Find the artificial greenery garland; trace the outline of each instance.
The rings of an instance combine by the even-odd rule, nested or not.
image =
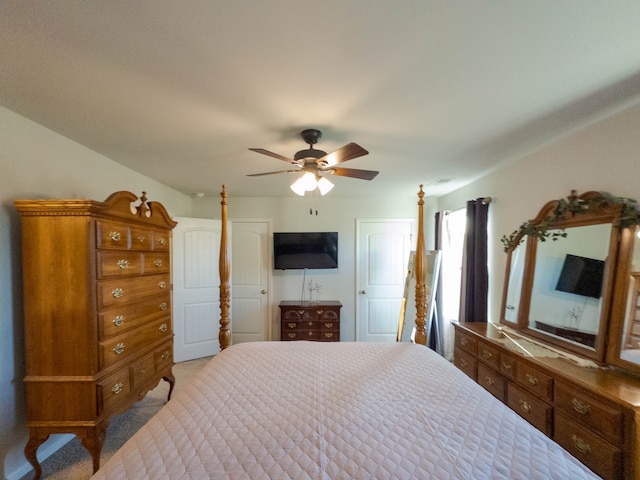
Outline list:
[[[508,252],[520,244],[525,236],[534,237],[543,242],[548,240],[556,241],[560,238],[567,238],[567,233],[564,229],[560,231],[549,231],[565,214],[576,215],[587,213],[594,208],[609,204],[622,205],[618,227],[622,229],[636,225],[640,225],[640,211],[638,203],[635,199],[614,196],[604,193],[585,200],[578,197],[573,190],[571,194],[567,199],[559,199],[552,213],[542,221],[535,225],[525,222],[516,230],[509,235],[503,235],[501,242],[504,246],[504,251]]]

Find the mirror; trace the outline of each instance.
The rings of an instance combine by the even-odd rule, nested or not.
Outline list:
[[[640,355],[640,345],[633,349],[623,345],[622,331],[615,335],[618,354],[610,346],[612,320],[623,317],[626,313],[616,313],[621,295],[628,313],[624,328],[625,334],[636,330],[640,336],[640,321],[631,320],[640,307],[633,312],[631,295],[627,293],[637,289],[638,282],[628,269],[625,278],[620,277],[620,263],[632,265],[631,256],[637,261],[638,252],[620,240],[623,232],[629,229],[629,222],[633,223],[633,234],[637,233],[638,216],[635,201],[611,196],[602,192],[587,192],[579,196],[573,191],[568,198],[546,202],[536,218],[524,223],[509,236],[504,236],[502,241],[508,254],[501,321],[545,342],[588,357],[600,362],[613,357]],[[620,293],[620,283],[624,283],[625,294]]]

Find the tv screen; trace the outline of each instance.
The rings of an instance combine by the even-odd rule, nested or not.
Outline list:
[[[594,298],[599,298],[601,294],[603,279],[605,261],[567,254],[556,286],[556,290]]]
[[[338,267],[338,232],[281,232],[274,234],[274,269],[330,269]]]

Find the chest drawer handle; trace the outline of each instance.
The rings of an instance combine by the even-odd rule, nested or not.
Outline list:
[[[139,237],[137,238],[140,243],[143,243],[145,241],[146,237],[143,235],[139,235],[141,236],[137,236]]]
[[[112,296],[117,299],[121,298],[122,297],[124,293],[122,288],[116,288],[112,290]]]
[[[488,385],[492,386],[495,385],[496,382],[495,381],[492,377],[488,376],[487,375],[486,379],[485,379],[488,384]]]
[[[113,352],[117,355],[121,355],[124,352],[125,348],[125,344],[123,343],[119,343],[113,348]]]
[[[296,338],[297,334],[298,333],[288,333],[288,337],[291,338]]]
[[[110,239],[114,242],[117,242],[121,240],[122,236],[120,232],[115,231],[111,231],[108,235]]]
[[[165,246],[167,242],[166,238],[162,237],[163,238],[159,238],[158,242],[161,246]]]
[[[531,405],[527,402],[521,399],[519,403],[521,408],[525,413],[529,413],[533,410],[532,409]]]
[[[164,362],[165,361],[169,359],[171,355],[169,351],[166,351],[162,353],[161,358]]]
[[[333,323],[326,323],[324,324],[325,328],[331,328],[333,327]]]
[[[167,308],[167,303],[165,302],[163,302],[159,304],[159,306],[160,310],[165,311]]]
[[[506,370],[510,371],[512,369],[512,365],[504,362],[504,360],[502,363],[502,367]]]
[[[121,260],[118,260],[117,264],[120,269],[126,269],[129,267],[129,263],[128,260],[124,259],[119,259]]]
[[[168,327],[166,323],[164,323],[160,325],[159,330],[162,332],[166,332],[168,329]]]
[[[327,332],[326,334],[325,332],[325,337],[327,338],[331,338],[333,337],[333,333],[331,332]]]
[[[468,363],[465,359],[461,359],[460,358],[459,363],[462,368],[466,368],[469,364]]]
[[[296,327],[296,323],[289,323],[287,324],[289,328],[294,328]]]
[[[161,281],[158,283],[158,287],[161,289],[165,289],[166,287],[166,281]]]
[[[120,315],[119,315],[115,317],[112,322],[115,325],[113,326],[119,327],[123,325],[124,321],[124,316]]]
[[[492,353],[486,350],[483,350],[481,354],[481,355],[485,360],[489,360],[493,357]]]
[[[301,315],[305,314],[304,313],[304,310],[298,310],[298,314]]]
[[[311,321],[308,322],[309,327],[312,327],[313,326],[313,322]]]
[[[575,434],[572,435],[572,440],[577,450],[586,455],[589,455],[591,452],[591,446],[583,439],[579,437]]]
[[[319,315],[319,316],[323,314],[323,310],[317,310],[317,315]]]
[[[590,405],[587,403],[577,399],[578,398],[573,398],[572,401],[572,405],[574,410],[578,413],[582,415],[588,415],[590,412]]]
[[[308,331],[308,336],[313,336],[314,332],[310,331],[309,333]]]
[[[467,339],[463,337],[462,339],[461,337],[460,344],[463,346],[468,346],[469,343]]]
[[[163,260],[161,259],[157,259],[154,261],[154,265],[159,268],[163,266]]]
[[[531,374],[527,373],[526,376],[527,381],[532,385],[534,385],[534,386],[539,384],[539,382],[538,378]]]
[[[121,393],[123,389],[123,383],[119,382],[118,382],[112,387],[111,392],[115,395],[117,395]]]

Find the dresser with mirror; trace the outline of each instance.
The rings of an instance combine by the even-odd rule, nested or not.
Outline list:
[[[502,239],[507,257],[507,267],[499,322],[456,324],[454,362],[460,369],[565,448],[603,478],[640,479],[640,218],[635,200],[616,197],[607,193],[590,191],[579,195],[574,191],[566,198],[547,202],[536,216]]]

